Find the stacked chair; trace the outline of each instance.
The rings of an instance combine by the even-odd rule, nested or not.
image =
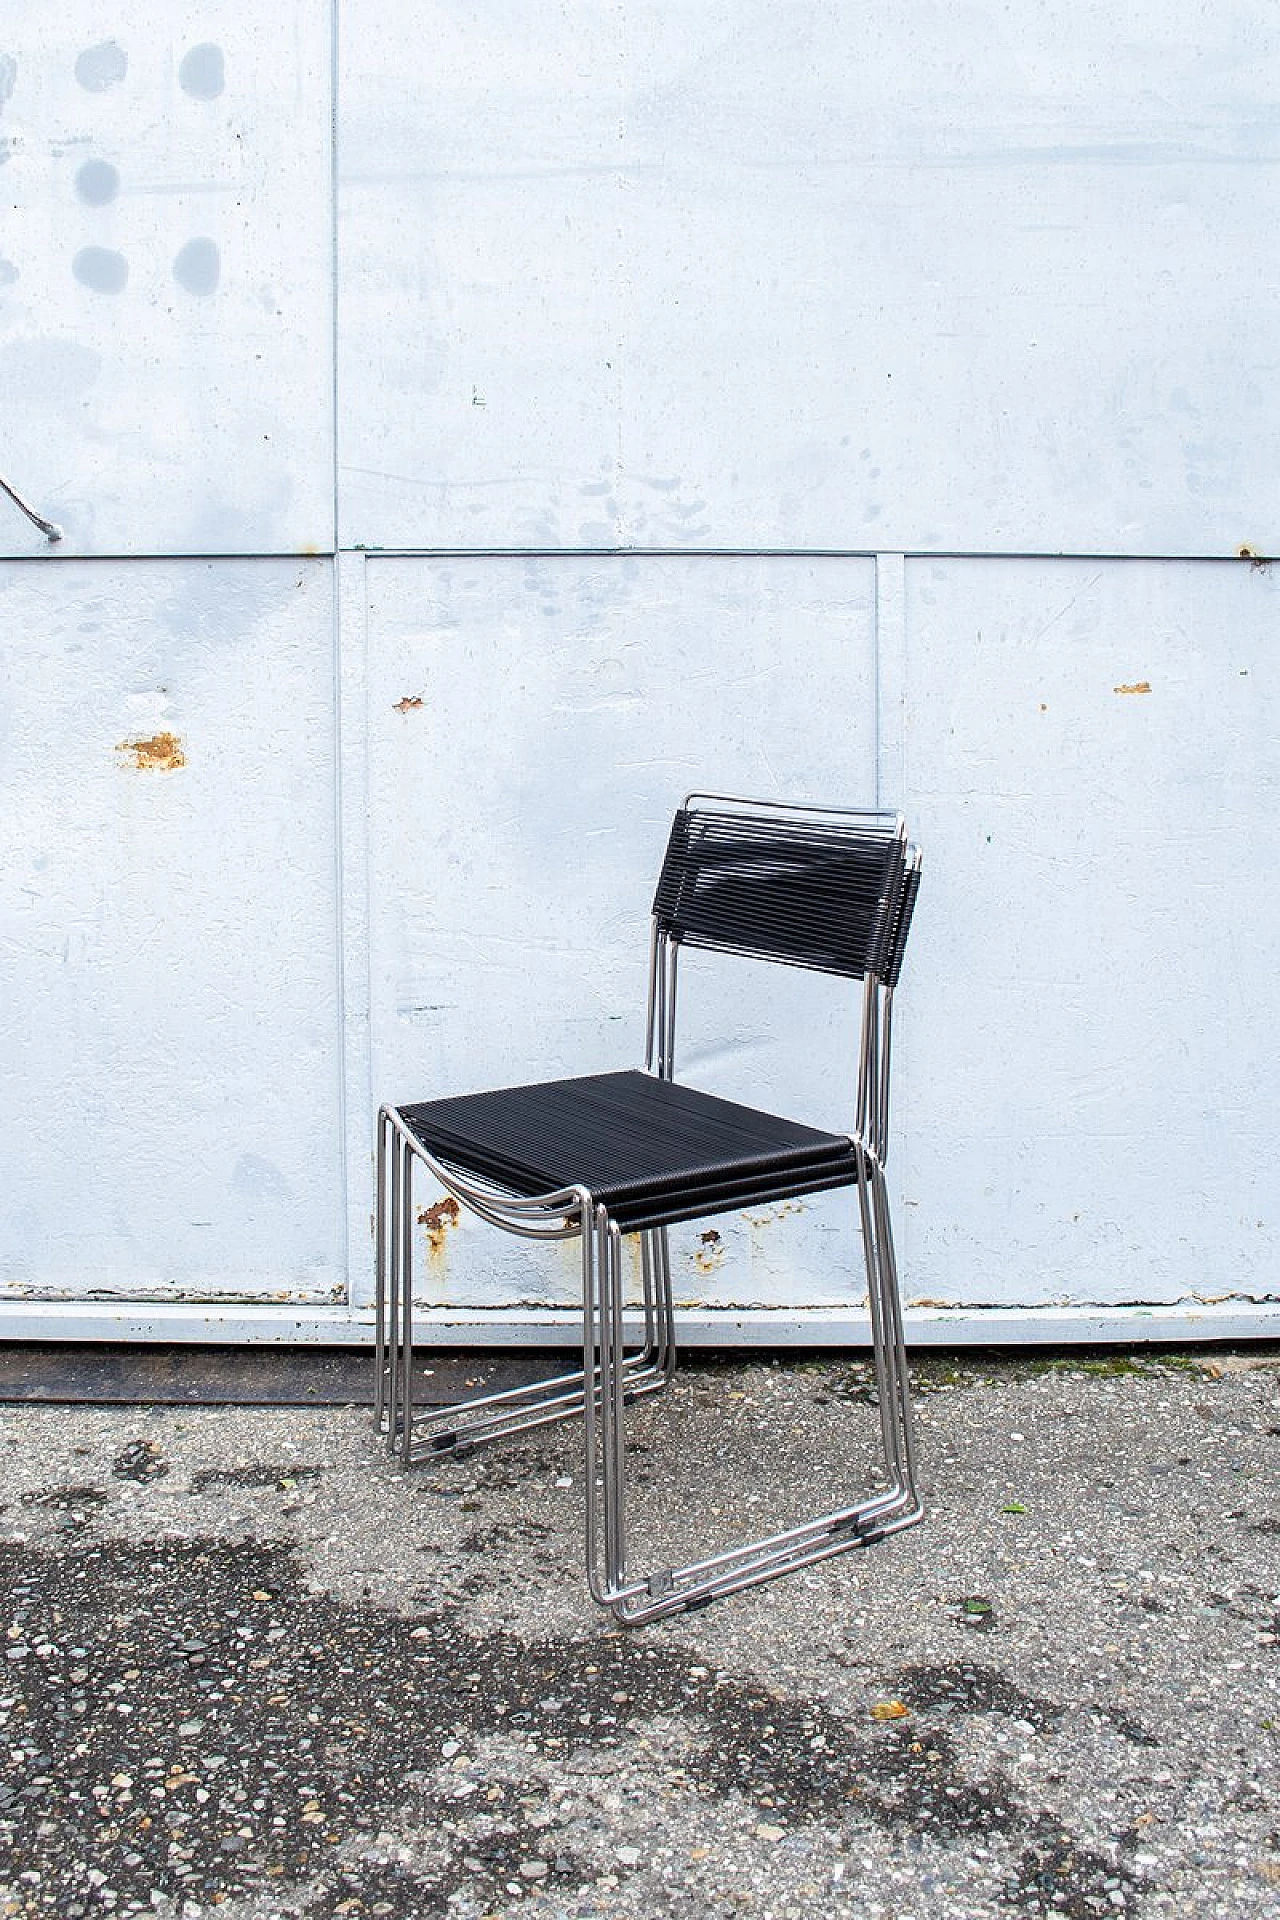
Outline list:
[[[881,1538],[919,1519],[908,1381],[886,1179],[892,1010],[922,865],[899,814],[797,806],[694,793],[675,815],[653,905],[645,1067],[381,1108],[377,1130],[377,1418],[392,1450],[405,1464],[445,1456],[577,1415],[584,1429],[586,1562],[591,1593],[623,1623],[635,1624],[699,1604]],[[673,1224],[841,1187],[856,1188],[873,1346],[883,1472],[877,1490],[768,1536],[643,1574],[632,1572],[628,1552],[624,1422],[629,1403],[664,1390],[674,1374],[675,1339],[668,1229]],[[581,1244],[583,1367],[531,1386],[440,1409],[415,1410],[412,1397],[414,1171],[419,1164],[463,1206],[501,1230],[536,1240],[578,1238]],[[831,1133],[699,1091],[675,1077],[678,961],[684,946],[765,960],[862,981],[850,1132]],[[624,1322],[622,1240],[639,1235],[643,1305]]]

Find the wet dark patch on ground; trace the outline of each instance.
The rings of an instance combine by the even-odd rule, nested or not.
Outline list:
[[[1059,1821],[1024,1804],[1000,1769],[975,1780],[933,1712],[1000,1712],[1047,1727],[1061,1710],[976,1667],[905,1669],[896,1683],[912,1713],[892,1725],[873,1724],[709,1670],[668,1638],[610,1634],[524,1643],[508,1632],[476,1633],[454,1606],[412,1619],[307,1591],[289,1548],[215,1541],[94,1544],[71,1557],[0,1547],[0,1578],[9,1624],[1,1694],[0,1839],[13,1862],[19,1915],[152,1914],[155,1896],[209,1907],[257,1891],[283,1916],[368,1913],[408,1920],[508,1906],[540,1887],[587,1891],[597,1873],[547,1794],[546,1769],[595,1771],[672,1715],[687,1728],[677,1776],[685,1792],[752,1808],[787,1829],[831,1818],[905,1835],[997,1834],[1022,1851],[1023,1869],[1004,1897],[1028,1910],[1087,1917],[1111,1909],[1110,1891],[1137,1892],[1133,1876],[1063,1833]]]
[[[1113,1892],[1123,1897],[1126,1911],[1132,1911],[1136,1883],[1128,1874],[1110,1869],[1104,1859],[1092,1850],[1080,1848],[1067,1833],[1046,1833],[1022,1852],[1017,1873],[1010,1877],[1002,1893],[1006,1904],[1028,1914],[1061,1915],[1066,1920],[1098,1920],[1098,1915],[1115,1913],[1116,1907],[1110,1897]]]
[[[163,1457],[155,1441],[138,1438],[130,1441],[122,1448],[113,1461],[112,1471],[116,1477],[141,1483],[163,1477],[170,1471],[169,1464]]]
[[[521,1490],[534,1480],[550,1477],[562,1471],[562,1457],[560,1453],[545,1446],[525,1444],[505,1446],[498,1452],[478,1455],[474,1460],[468,1459],[464,1471],[477,1483],[477,1492],[511,1492]]]
[[[1000,1835],[1022,1846],[1021,1869],[1002,1889],[1001,1899],[1026,1911],[1059,1913],[1080,1920],[1115,1911],[1110,1891],[1123,1890],[1127,1911],[1137,1912],[1138,1877],[1103,1854],[1076,1841],[1052,1815],[1028,1808],[998,1767],[982,1781],[968,1778],[947,1733],[912,1716],[863,1738],[846,1721],[804,1706],[749,1696],[733,1716],[737,1737],[723,1745],[730,1728],[715,1725],[702,1759],[690,1772],[714,1791],[746,1793],[758,1805],[794,1823],[843,1811],[893,1832],[949,1841]],[[1003,1696],[1003,1685],[995,1675],[968,1705],[986,1710]],[[914,1669],[901,1676],[905,1697],[913,1680],[918,1706],[932,1670]],[[1033,1702],[1010,1687],[1017,1699],[998,1708],[1023,1718]]]
[[[1093,1709],[1130,1743],[1147,1748],[1157,1748],[1162,1743],[1147,1728],[1122,1709],[1112,1704],[1099,1704]]]
[[[470,1554],[486,1553],[514,1545],[535,1545],[552,1535],[553,1529],[547,1524],[524,1519],[510,1522],[498,1522],[488,1528],[465,1534],[458,1543],[457,1551]],[[539,1557],[547,1564],[552,1564],[551,1555]]]
[[[998,1713],[1042,1731],[1060,1724],[1065,1711],[1059,1703],[1029,1694],[993,1669],[971,1663],[933,1666],[913,1665],[900,1671],[895,1685],[903,1700],[922,1710],[941,1709],[966,1713]]]
[[[189,1491],[199,1493],[212,1488],[274,1488],[280,1491],[290,1491],[296,1484],[320,1479],[325,1471],[321,1466],[272,1465],[264,1463],[231,1468],[201,1469],[192,1474]]]
[[[61,1512],[92,1512],[107,1504],[110,1496],[104,1489],[87,1485],[70,1485],[26,1492],[22,1495],[21,1504],[25,1507],[49,1508]]]

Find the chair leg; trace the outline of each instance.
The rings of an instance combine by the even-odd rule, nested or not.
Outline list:
[[[413,1186],[412,1178],[413,1155],[407,1143],[401,1142],[402,1168],[399,1189],[400,1247],[399,1263],[401,1323],[398,1382],[399,1412],[399,1453],[403,1464],[409,1464],[413,1457]]]
[[[378,1134],[378,1203],[375,1218],[376,1260],[375,1417],[391,1451],[409,1465],[443,1454],[462,1455],[480,1446],[583,1414],[586,1378],[590,1377],[593,1396],[599,1392],[599,1370],[574,1370],[531,1385],[477,1397],[456,1405],[415,1412],[413,1402],[412,1256],[413,1252],[412,1148],[384,1116]],[[673,1318],[669,1261],[664,1230],[653,1230],[642,1243],[643,1342],[621,1360],[622,1391],[627,1400],[660,1390],[669,1383],[674,1363]]]
[[[599,1604],[609,1605],[608,1568],[601,1565],[601,1497],[607,1482],[604,1459],[602,1378],[606,1343],[602,1299],[605,1283],[602,1276],[601,1237],[597,1219],[582,1222],[583,1380],[592,1379],[597,1389],[584,1395],[583,1414],[585,1556],[589,1589]]]
[[[903,1498],[911,1520],[920,1519],[922,1512],[916,1487],[916,1457],[913,1416],[903,1322],[900,1284],[894,1247],[887,1184],[882,1167],[876,1165],[873,1184],[879,1218],[877,1241],[878,1263],[881,1275],[885,1330],[885,1356],[892,1387],[897,1439],[896,1457],[899,1463]]]
[[[412,1152],[383,1114],[379,1121],[377,1156],[375,1327],[375,1421],[392,1454],[407,1459],[412,1423],[411,1382],[412,1360]]]
[[[911,1410],[887,1190],[881,1168],[868,1160],[859,1185],[859,1208],[870,1305],[881,1439],[888,1486],[866,1499],[699,1561],[660,1570],[643,1578],[630,1578],[627,1565],[621,1404],[614,1393],[612,1421],[602,1412],[601,1476],[604,1512],[604,1567],[599,1566],[598,1522],[588,1526],[592,1591],[624,1624],[633,1625],[706,1604],[724,1595],[766,1582],[810,1564],[865,1545],[917,1521],[922,1512],[915,1489]],[[596,1341],[605,1373],[617,1377],[616,1361],[609,1362],[612,1288],[602,1251],[595,1295],[600,1320]],[[589,1459],[589,1486],[594,1500],[594,1451]]]
[[[403,1416],[401,1396],[401,1321],[400,1304],[402,1289],[401,1254],[403,1239],[401,1193],[403,1166],[402,1144],[385,1117],[378,1133],[378,1203],[375,1216],[377,1234],[376,1267],[376,1353],[377,1375],[375,1405],[379,1428],[387,1440],[389,1450],[394,1454]]]
[[[650,1321],[646,1319],[647,1344],[651,1338],[655,1370],[661,1377],[658,1386],[670,1382],[675,1367],[676,1349],[668,1228],[661,1227],[642,1234],[642,1262],[646,1307],[654,1300],[656,1324],[650,1333]]]
[[[587,1569],[590,1591],[600,1604],[614,1608],[644,1591],[644,1583],[628,1583],[625,1502],[625,1406],[634,1396],[628,1391],[623,1330],[622,1233],[603,1208],[597,1208],[592,1232],[584,1238],[584,1370],[590,1369],[598,1383],[597,1392],[587,1396],[584,1411],[584,1476]],[[662,1313],[669,1314],[669,1270],[660,1289],[668,1298]],[[659,1266],[667,1268],[665,1245],[656,1255]],[[659,1378],[665,1384],[669,1371]]]
[[[621,1233],[600,1207],[582,1234],[583,1366],[551,1380],[415,1415],[412,1404],[413,1330],[413,1150],[396,1130],[379,1133],[379,1202],[377,1214],[377,1417],[391,1449],[407,1464],[442,1453],[464,1453],[479,1445],[581,1414],[584,1425],[586,1556],[590,1592],[624,1624],[640,1624],[754,1586],[908,1526],[922,1513],[915,1490],[911,1408],[887,1188],[881,1168],[869,1159],[859,1168],[858,1201],[868,1288],[886,1487],[869,1498],[703,1559],[634,1578],[628,1570],[624,1410],[636,1396],[661,1390],[673,1376],[675,1348],[670,1259],[665,1228],[642,1236],[643,1343],[628,1354],[624,1336]]]
[[[604,1330],[601,1347],[600,1397],[605,1438],[604,1459],[607,1568],[610,1587],[617,1591],[626,1584],[625,1466],[623,1297],[621,1236],[617,1226],[602,1215],[603,1248],[601,1298],[607,1305],[607,1313],[601,1316]]]
[[[921,1511],[916,1493],[913,1425],[896,1259],[894,1252],[887,1185],[881,1165],[868,1161],[858,1188],[868,1283],[868,1299],[873,1331],[873,1355],[885,1464],[890,1483],[870,1507],[884,1525],[903,1526],[920,1517]]]
[[[385,1434],[388,1430],[390,1398],[389,1387],[389,1344],[387,1334],[387,1260],[386,1245],[387,1223],[387,1140],[390,1124],[383,1110],[378,1116],[376,1134],[375,1203],[374,1235],[375,1239],[375,1386],[374,1417],[378,1431]]]

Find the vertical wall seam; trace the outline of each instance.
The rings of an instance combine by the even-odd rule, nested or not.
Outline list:
[[[906,662],[905,555],[900,552],[886,552],[875,555],[875,598],[873,628],[875,787],[876,803],[906,807],[906,743],[905,676]]]
[[[330,263],[331,289],[330,330],[330,387],[331,535],[332,549],[336,555],[340,542],[339,464],[339,188],[340,0],[331,0],[330,9]]]
[[[348,1118],[350,1095],[347,1064],[346,1009],[348,986],[346,887],[350,861],[345,841],[346,785],[344,768],[347,746],[343,690],[344,668],[343,629],[343,558],[335,552],[329,559],[331,619],[331,667],[334,721],[333,732],[333,799],[332,810],[334,891],[333,922],[335,941],[336,1008],[339,1021],[337,1103],[339,1163],[342,1190],[344,1263],[347,1306],[351,1306],[351,1223]]]
[[[906,555],[896,551],[876,554],[873,634],[875,769],[876,803],[901,809],[907,815],[909,829],[913,824],[906,775]],[[906,1207],[906,1168],[903,1149],[904,1121],[909,1109],[911,1082],[908,1050],[909,1024],[899,1020],[895,1034],[895,1064],[889,1177],[893,1191],[893,1214],[903,1274],[909,1270],[912,1217]]]
[[[630,288],[627,264],[627,192],[626,169],[627,97],[629,75],[626,0],[619,0],[617,11],[618,37],[618,162],[614,184],[617,217],[616,252],[616,318],[614,386],[616,417],[614,456],[615,505],[613,519],[619,547],[625,544],[628,527],[625,484],[627,439],[625,373],[630,305]]]
[[[345,1222],[347,1301],[349,1310],[357,1307],[360,1275],[370,1276],[371,1250],[368,1231],[373,1143],[372,1089],[368,789],[368,719],[367,572],[364,554],[336,555],[334,590],[336,741],[336,905],[339,993],[339,1117]]]
[[[350,1308],[353,1278],[350,1144],[347,1133],[352,1089],[349,1084],[346,1007],[349,983],[346,900],[350,861],[346,845],[344,760],[346,753],[347,719],[343,696],[344,671],[342,565],[339,556],[338,447],[338,164],[339,0],[330,0],[329,203],[329,258],[330,286],[328,398],[330,422],[330,525],[331,662],[334,710],[333,748],[334,924],[336,956],[336,1002],[339,1021],[337,1105],[339,1164],[341,1174],[346,1305]]]

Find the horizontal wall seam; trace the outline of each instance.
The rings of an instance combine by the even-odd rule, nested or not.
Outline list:
[[[909,561],[1059,561],[1111,563],[1204,564],[1269,569],[1273,562],[1266,555],[1089,552],[1082,550],[952,550],[758,546],[744,547],[566,547],[383,547],[360,544],[319,548],[223,552],[143,551],[78,553],[67,548],[24,554],[0,554],[0,565],[57,565],[70,561],[92,564],[179,562],[210,563],[218,562],[332,560],[343,554],[359,554],[371,559],[402,558],[454,560],[519,559],[727,559],[874,560],[889,551]]]

